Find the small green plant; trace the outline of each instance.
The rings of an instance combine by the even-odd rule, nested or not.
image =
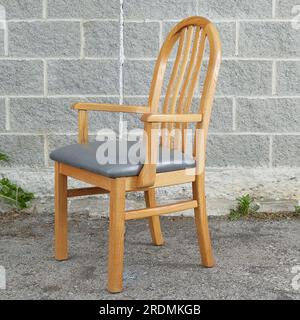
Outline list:
[[[13,183],[7,178],[2,178],[0,181],[0,198],[8,202],[17,208],[20,209],[28,208],[30,202],[34,197],[33,193],[27,192],[17,185]]]
[[[5,154],[0,152],[0,161],[3,161],[8,162],[9,161],[9,157]]]
[[[300,214],[300,205],[296,206],[295,207],[295,212],[298,214]]]
[[[31,200],[34,198],[34,194],[23,190],[22,188],[15,184],[11,182],[8,178],[3,177],[0,181],[0,199],[1,199],[9,203],[19,209],[21,209],[28,208]],[[4,161],[7,162],[9,161],[9,157],[7,155],[0,152],[0,161]]]
[[[237,220],[241,218],[241,217],[248,216],[249,214],[257,212],[259,208],[259,206],[249,194],[240,197],[236,199],[237,201],[237,205],[236,209],[231,209],[229,215],[229,219],[232,220]]]

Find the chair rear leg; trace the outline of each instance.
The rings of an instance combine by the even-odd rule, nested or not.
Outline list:
[[[164,241],[161,229],[160,217],[158,216],[148,217],[151,235],[153,244],[159,246],[163,245]],[[150,189],[144,192],[146,207],[156,207],[155,190],[156,189]]]
[[[208,221],[206,211],[205,181],[204,174],[196,176],[196,179],[192,186],[193,188],[193,198],[198,201],[198,207],[194,209],[195,222],[197,231],[198,240],[202,263],[206,267],[214,267],[214,261],[211,244],[210,236],[209,232]]]
[[[119,178],[114,180],[110,194],[110,211],[109,234],[108,271],[108,281],[107,290],[112,293],[117,293],[122,291],[123,285],[123,267],[124,245],[125,221],[124,213],[125,211],[125,183],[124,179]]]
[[[68,257],[68,232],[67,211],[67,176],[60,174],[60,164],[57,162],[55,162],[55,260],[66,260]]]

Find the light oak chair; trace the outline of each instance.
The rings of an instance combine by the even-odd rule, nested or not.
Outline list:
[[[213,100],[221,59],[221,46],[218,33],[214,25],[207,19],[200,17],[189,17],[176,25],[168,35],[161,49],[156,63],[147,106],[136,106],[92,103],[75,103],[72,108],[78,110],[79,132],[79,143],[61,148],[52,152],[50,156],[55,162],[55,259],[60,260],[68,259],[67,232],[67,198],[95,194],[110,193],[110,211],[108,265],[108,291],[114,294],[122,290],[125,221],[133,219],[148,218],[153,243],[158,246],[164,243],[160,223],[160,215],[194,208],[195,221],[202,264],[206,267],[213,267],[214,263],[210,240],[206,210],[205,183],[205,164],[206,142]],[[91,110],[95,111],[126,112],[143,114],[141,118],[148,138],[145,142],[147,146],[144,164],[129,164],[99,165],[96,160],[96,152],[99,142],[88,143],[88,118],[87,113]],[[156,206],[155,188],[174,185],[192,182],[193,199],[173,204]],[[195,123],[197,129],[201,129],[201,139],[194,141],[193,159],[186,159],[179,163],[174,162],[174,152],[185,152],[186,144],[185,130],[190,123]],[[195,114],[189,112],[197,83],[207,43],[209,48],[208,62],[200,102],[199,113]],[[144,191],[146,204],[146,208],[137,210],[125,211],[125,193],[134,191]],[[173,67],[163,101],[163,113],[158,113],[162,92],[164,73],[173,48],[177,48],[177,53],[173,60]],[[67,177],[71,177],[92,185],[94,187],[74,189],[67,189]],[[161,147],[172,149],[170,161],[166,163],[160,159]],[[160,144],[153,136],[158,126],[167,134],[163,135]],[[170,134],[173,128],[177,129],[175,137]],[[179,138],[178,132],[182,133]]]

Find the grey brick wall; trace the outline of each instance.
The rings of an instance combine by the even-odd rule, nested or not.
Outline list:
[[[0,150],[6,151],[13,159],[9,166],[13,169],[32,168],[38,173],[51,168],[52,164],[47,158],[52,148],[76,140],[76,115],[70,108],[71,103],[80,100],[111,102],[145,103],[148,92],[155,60],[166,33],[182,18],[192,15],[206,16],[215,22],[221,36],[223,45],[223,59],[214,106],[208,146],[208,167],[227,168],[233,167],[274,169],[283,167],[300,168],[300,23],[295,20],[296,12],[292,13],[292,7],[300,4],[297,0],[103,0],[0,0],[1,8],[5,8],[6,20],[0,24]],[[91,134],[105,125],[118,129],[119,114],[91,113]],[[125,119],[134,127],[138,126],[138,118],[132,115],[124,115]]]

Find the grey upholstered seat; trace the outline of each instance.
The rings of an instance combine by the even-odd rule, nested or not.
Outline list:
[[[88,144],[73,144],[57,149],[50,154],[50,159],[79,168],[83,169],[109,177],[114,178],[120,177],[137,176],[140,172],[143,166],[143,162],[142,160],[136,163],[132,163],[128,162],[128,155],[127,160],[120,163],[119,158],[120,153],[119,148],[119,144],[117,143],[115,155],[117,160],[115,164],[99,164],[96,157],[98,148],[103,142],[96,141]],[[157,164],[157,173],[175,171],[195,167],[195,162],[192,157],[183,157],[181,152],[172,150],[169,156],[166,156],[170,150],[165,148],[159,147],[159,158]],[[129,150],[134,143],[129,141],[128,140],[126,149]],[[140,157],[144,160],[144,156]]]

